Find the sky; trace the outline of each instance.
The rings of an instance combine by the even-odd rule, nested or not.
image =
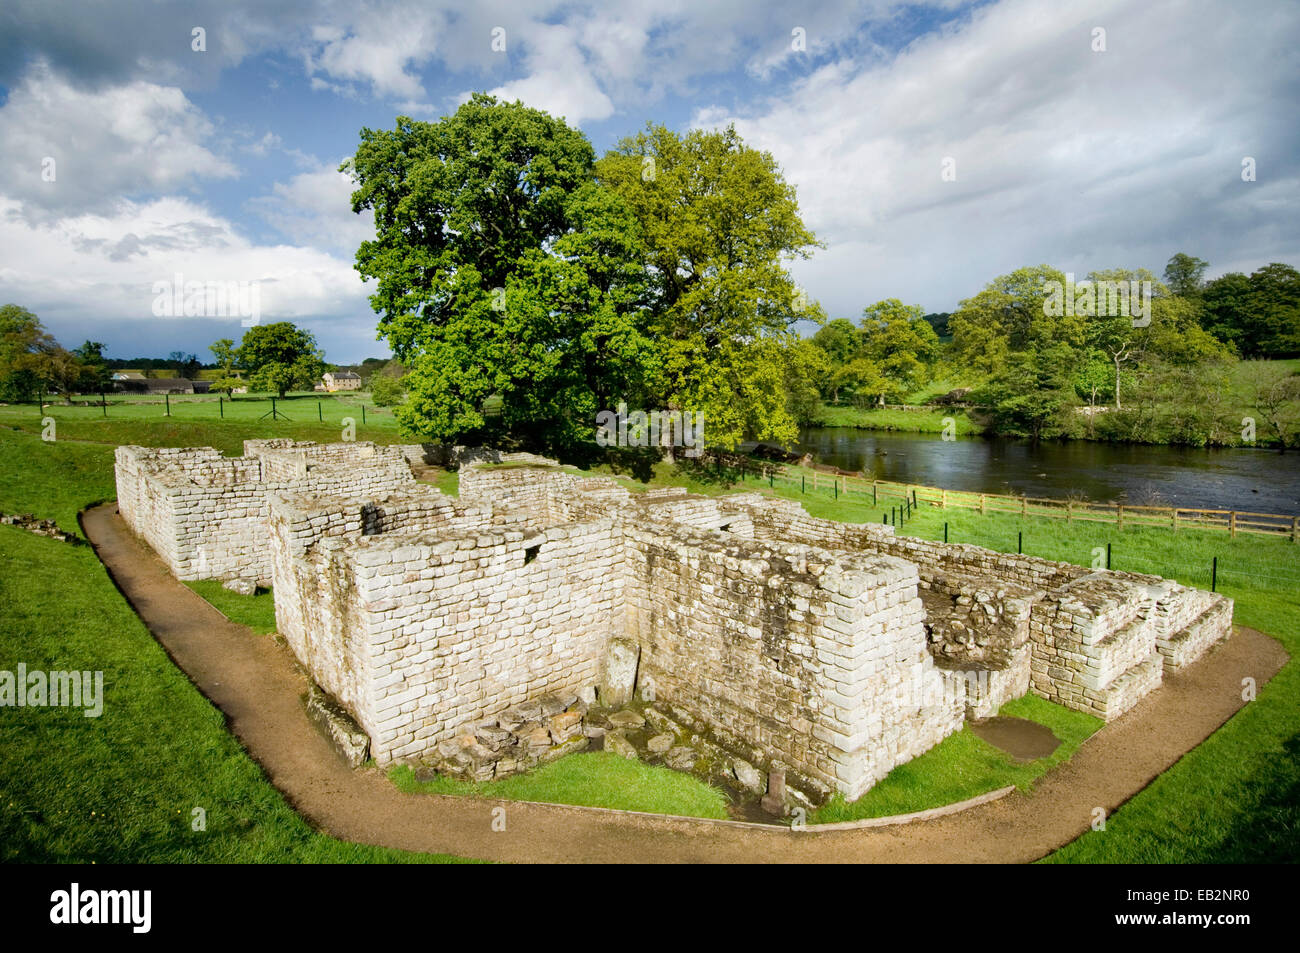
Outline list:
[[[254,309],[261,323],[287,319],[311,330],[333,363],[388,356],[353,258],[374,223],[350,210],[351,183],[338,167],[357,147],[361,128],[392,128],[398,115],[435,122],[479,90],[547,111],[585,132],[599,154],[653,121],[681,130],[735,126],[749,145],[771,152],[796,190],[804,220],[825,247],[789,267],[798,282],[831,316],[857,318],[867,304],[892,296],[930,311],[950,311],[998,275],[1043,263],[1080,276],[1098,268],[1145,267],[1158,275],[1180,250],[1211,262],[1207,277],[1281,261],[1300,266],[1300,4],[1292,0],[1146,0],[938,3],[655,0],[651,2],[226,0],[211,2],[6,0],[0,8],[0,299],[33,310],[65,347],[100,340],[110,358],[162,356],[181,349],[209,362],[211,341],[240,337]],[[167,314],[174,287],[198,282],[243,290],[215,314]]]

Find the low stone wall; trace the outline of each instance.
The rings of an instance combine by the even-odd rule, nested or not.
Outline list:
[[[116,450],[116,476],[119,511],[129,526],[150,544],[179,579],[248,578],[268,583],[272,575],[267,538],[268,498],[282,492],[366,493],[414,483],[403,456],[392,448],[378,448],[368,442],[321,445],[282,440],[246,441],[244,457],[227,458],[210,448],[179,450],[123,446]]]

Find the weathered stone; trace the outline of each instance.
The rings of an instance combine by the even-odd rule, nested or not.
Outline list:
[[[257,589],[257,585],[256,580],[244,578],[233,578],[223,583],[223,589],[242,596],[251,596],[255,594]]]
[[[309,716],[348,764],[355,769],[367,761],[370,740],[366,733],[357,725],[348,712],[331,699],[313,682],[309,687],[306,705]]]
[[[732,774],[743,789],[753,793],[763,793],[765,788],[762,775],[755,767],[742,759],[734,759],[732,763]]]
[[[673,735],[666,733],[652,736],[646,743],[647,748],[651,753],[658,754],[662,754],[668,751],[673,745],[675,739]]]
[[[609,715],[607,721],[610,726],[617,729],[624,729],[639,728],[645,726],[645,717],[632,710],[622,710]]]
[[[562,744],[577,736],[582,735],[582,714],[575,712],[562,712],[551,717],[548,722],[550,734],[554,744]]]
[[[694,749],[684,746],[678,746],[670,749],[664,756],[665,763],[671,768],[684,771],[691,770],[698,759],[698,755]]]
[[[638,644],[626,639],[614,638],[609,641],[605,654],[601,680],[598,689],[598,695],[601,705],[608,708],[618,707],[631,701],[636,681],[640,648]]]
[[[604,750],[613,753],[630,760],[636,760],[640,758],[636,748],[621,730],[608,731],[604,737]]]

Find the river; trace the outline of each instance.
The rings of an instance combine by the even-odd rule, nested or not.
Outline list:
[[[817,462],[863,473],[868,478],[978,492],[1024,494],[1033,497],[1062,498],[1081,493],[1091,502],[1236,510],[1300,515],[1300,453],[1241,448],[1209,449],[1077,441],[1033,443],[1005,438],[961,438],[945,442],[939,435],[873,431],[854,428],[808,428],[801,433],[800,448],[813,453]]]

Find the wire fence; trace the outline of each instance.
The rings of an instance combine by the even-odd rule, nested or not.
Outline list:
[[[1072,522],[1099,522],[1124,527],[1148,527],[1226,531],[1232,538],[1241,533],[1283,537],[1300,542],[1300,515],[1276,514],[1237,510],[1133,505],[962,491],[859,477],[849,474],[815,469],[797,472],[780,463],[755,462],[747,458],[716,455],[716,465],[738,473],[741,483],[753,479],[773,486],[796,487],[803,493],[824,494],[847,501],[864,502],[869,498],[876,507],[883,501],[909,504],[913,508],[924,507],[976,511],[982,515],[997,514],[1052,518]]]

